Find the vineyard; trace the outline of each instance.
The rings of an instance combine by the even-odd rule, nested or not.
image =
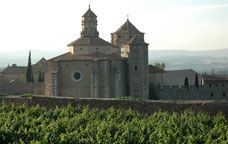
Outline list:
[[[158,143],[162,144],[191,143],[201,144],[206,143],[210,144],[217,143],[228,143],[228,120],[221,114],[214,116],[210,116],[203,113],[194,113],[190,111],[186,111],[180,114],[176,113],[156,112],[151,115],[143,115],[131,110],[123,110],[112,108],[106,110],[90,109],[87,107],[75,107],[69,106],[62,108],[47,109],[39,106],[29,107],[24,105],[20,106],[8,105],[0,105],[0,144],[9,143],[27,143],[36,144],[63,143],[67,144],[71,143],[94,144],[145,144]]]

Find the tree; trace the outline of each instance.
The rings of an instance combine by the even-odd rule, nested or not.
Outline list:
[[[31,58],[31,51],[29,51],[28,64],[26,74],[26,82],[33,82],[34,80],[32,71]]]
[[[165,63],[160,63],[158,62],[153,65],[158,68],[160,70],[164,70],[165,68]]]
[[[196,72],[195,77],[195,85],[197,88],[198,90],[199,86],[199,82],[198,75]]]
[[[189,88],[188,77],[185,77],[184,85],[188,90]]]
[[[208,74],[207,73],[206,71],[204,72],[202,72],[202,74],[203,76]]]

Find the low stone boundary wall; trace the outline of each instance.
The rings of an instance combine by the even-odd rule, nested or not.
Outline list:
[[[44,93],[44,83],[20,83],[22,84],[18,83],[17,84],[11,83],[13,84],[8,83],[2,84],[0,82],[0,96],[1,94],[8,95],[17,95],[29,93],[39,95],[43,95]]]
[[[189,109],[195,112],[203,111],[211,115],[215,115],[220,112],[222,112],[228,119],[228,101],[152,101],[148,100],[144,101],[136,100],[129,100],[107,99],[83,99],[60,97],[49,97],[39,96],[27,97],[11,96],[7,96],[5,97],[0,97],[0,100],[1,104],[11,104],[20,105],[25,104],[31,106],[37,105],[44,106],[49,108],[53,108],[57,106],[61,107],[69,105],[76,106],[80,105],[81,106],[88,106],[91,108],[106,109],[112,107],[124,109],[132,109],[144,114],[151,114],[157,111],[180,112]]]

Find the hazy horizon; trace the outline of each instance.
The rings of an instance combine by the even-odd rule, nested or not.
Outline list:
[[[206,50],[223,49],[228,48],[228,21],[227,17],[228,9],[228,2],[225,0],[219,0],[215,1],[211,0],[188,0],[190,1],[176,0],[171,1],[165,0],[156,1],[154,0],[141,0],[143,1],[129,0],[106,1],[104,0],[96,1],[92,0],[84,1],[80,0],[78,1],[70,0],[66,1],[42,0],[36,0],[32,1],[28,0],[23,0],[19,1],[15,0],[10,0],[6,1],[0,1],[0,15],[1,19],[0,30],[1,31],[0,36],[1,41],[0,46],[0,52],[22,50],[34,50],[67,51],[66,45],[78,38],[79,38],[81,30],[81,17],[87,10],[90,2],[91,8],[98,17],[98,29],[101,38],[102,38],[109,42],[111,39],[110,33],[115,31],[127,20],[127,15],[132,23],[141,31],[145,33],[145,41],[149,43],[149,49],[152,50],[201,50],[199,51]]]
[[[192,69],[196,70],[198,72],[206,72],[210,73],[213,68],[215,72],[219,74],[228,74],[228,57],[227,52],[228,54],[228,49],[222,49],[218,50],[198,51],[176,50],[149,50],[149,64],[153,64],[157,62],[163,63],[163,61],[166,65],[166,70]],[[17,50],[19,51],[12,52],[8,52],[0,53],[0,70],[5,67],[9,65],[16,64],[19,66],[27,66],[28,54],[29,50]],[[32,50],[31,52],[32,64],[34,64],[38,62],[42,57],[46,58],[47,60],[54,57],[62,54],[68,51],[53,51],[49,52],[41,50]]]

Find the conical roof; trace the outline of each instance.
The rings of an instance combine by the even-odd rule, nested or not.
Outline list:
[[[85,13],[85,15],[84,13],[82,17],[97,17],[94,13],[90,8],[90,5],[89,8]]]
[[[141,33],[129,20],[128,18],[127,21],[115,32],[113,33]]]

